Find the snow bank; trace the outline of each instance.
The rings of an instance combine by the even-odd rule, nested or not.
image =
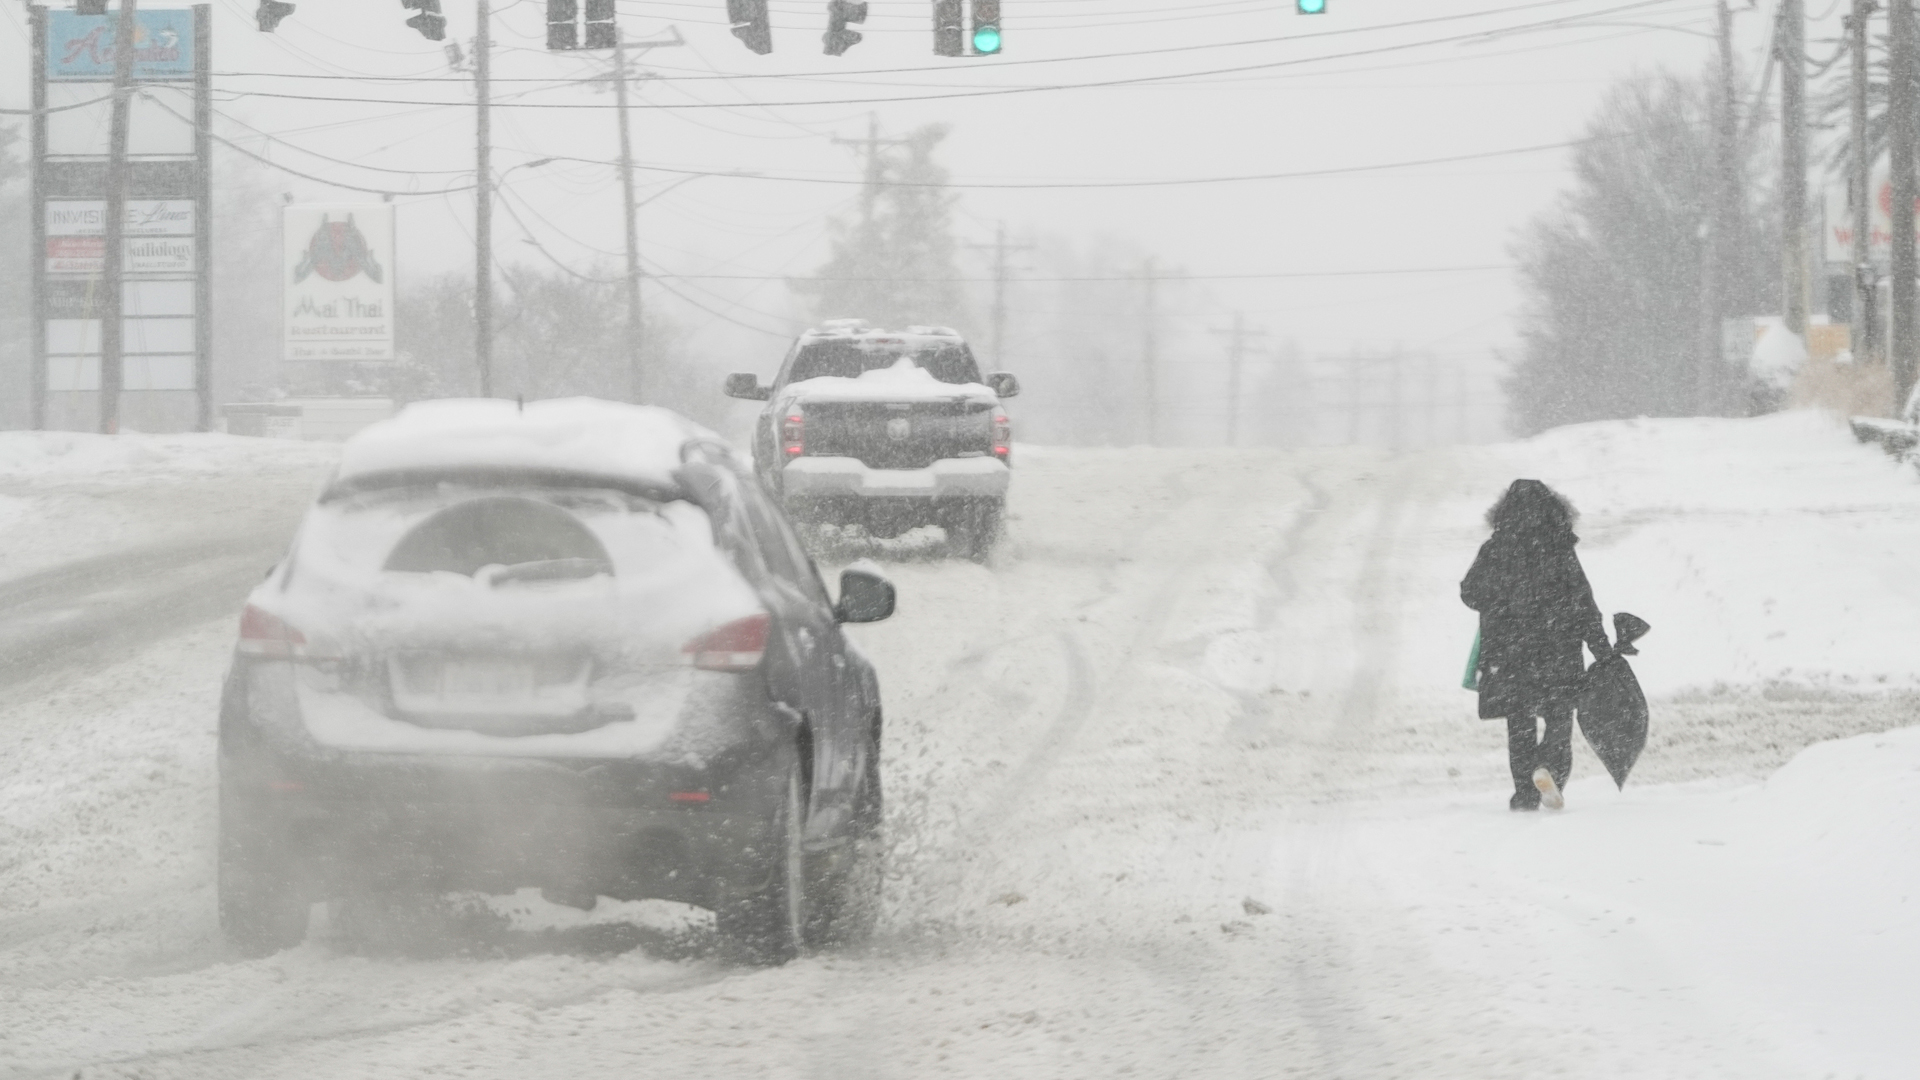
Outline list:
[[[132,475],[161,477],[173,475],[197,476],[278,470],[328,462],[338,452],[336,447],[290,440],[254,438],[212,433],[149,435],[134,433],[104,435],[59,431],[0,431],[0,482],[116,478]]]
[[[1794,412],[1750,420],[1649,420],[1581,425],[1484,451],[1475,471],[1486,475],[1485,504],[1491,504],[1508,478],[1536,476],[1568,495],[1582,513],[1580,553],[1604,612],[1633,611],[1654,625],[1635,667],[1651,693],[1727,685],[1789,684],[1829,689],[1861,690],[1920,687],[1920,658],[1909,640],[1920,591],[1911,563],[1920,547],[1920,484],[1912,470],[1855,441],[1841,420],[1812,412]],[[1454,638],[1471,637],[1472,616],[1462,608]],[[1446,655],[1457,669],[1465,644]],[[1457,556],[1463,573],[1471,547]]]
[[[375,424],[348,440],[341,449],[340,479],[409,470],[509,468],[557,471],[619,477],[651,485],[672,486],[671,473],[681,464],[680,449],[690,438],[721,440],[716,434],[667,409],[576,397],[519,404],[499,399],[446,399],[412,404],[392,419]]]
[[[1764,783],[1731,788],[1633,787],[1617,796],[1603,777],[1573,783],[1566,813],[1517,817],[1484,796],[1471,805],[1397,808],[1396,820],[1374,820],[1342,834],[1378,882],[1386,882],[1430,933],[1438,961],[1485,978],[1497,1008],[1519,1016],[1557,1015],[1645,1040],[1658,1031],[1707,1036],[1730,1020],[1751,1039],[1763,1040],[1785,1076],[1909,1077],[1920,1043],[1911,1009],[1920,996],[1920,859],[1920,728],[1814,745]],[[1694,1075],[1674,1061],[1620,1061],[1628,1075]],[[1718,1017],[1699,1015],[1704,1001]]]
[[[1783,319],[1776,317],[1764,317],[1757,320],[1760,330],[1749,359],[1749,369],[1754,376],[1775,390],[1785,390],[1791,385],[1795,376],[1808,362],[1808,351],[1802,338],[1787,328]]]

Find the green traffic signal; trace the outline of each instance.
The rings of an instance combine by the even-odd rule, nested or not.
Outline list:
[[[1327,0],[1296,0],[1298,13],[1308,15],[1324,14],[1327,9]]]
[[[982,55],[989,55],[999,53],[1002,45],[1001,33],[997,26],[988,25],[975,28],[972,38],[974,53]]]

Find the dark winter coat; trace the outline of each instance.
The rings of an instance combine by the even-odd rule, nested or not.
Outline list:
[[[1481,615],[1478,673],[1479,715],[1483,718],[1537,715],[1572,705],[1586,668],[1580,651],[1583,641],[1598,659],[1613,655],[1590,586],[1574,550],[1573,514],[1566,502],[1537,480],[1516,480],[1489,515],[1494,535],[1484,544],[1461,586],[1462,601]]]

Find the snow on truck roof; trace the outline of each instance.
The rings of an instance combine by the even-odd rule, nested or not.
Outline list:
[[[899,329],[890,329],[875,327],[859,319],[830,320],[804,332],[801,336],[802,342],[828,339],[878,347],[903,345],[945,345],[964,344],[958,331],[948,327],[915,325]]]
[[[486,472],[552,473],[601,478],[652,488],[675,488],[674,472],[682,464],[682,448],[692,439],[725,444],[716,434],[671,410],[585,398],[517,402],[497,399],[444,399],[411,404],[391,419],[370,426],[343,444],[338,470],[329,488],[349,487],[378,477]]]

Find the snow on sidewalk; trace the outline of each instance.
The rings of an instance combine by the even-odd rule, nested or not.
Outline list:
[[[212,536],[231,536],[246,532],[287,533],[339,454],[339,445],[211,434],[150,435],[131,433],[109,436],[81,432],[0,432],[0,579],[15,577],[58,564],[116,551]]]
[[[1615,1048],[1616,1066],[1638,1076],[1718,1075],[1710,1064],[1739,1044],[1743,1057],[1777,1061],[1783,1076],[1905,1077],[1920,1054],[1920,1026],[1911,1022],[1920,992],[1920,728],[1817,744],[1765,782],[1738,786],[1695,784],[1613,790],[1604,777],[1574,782],[1562,814],[1513,815],[1489,799],[1397,803],[1338,826],[1346,853],[1365,870],[1355,879],[1388,891],[1424,931],[1437,963],[1480,978],[1494,995],[1487,1008],[1547,1026],[1566,1025]]]

